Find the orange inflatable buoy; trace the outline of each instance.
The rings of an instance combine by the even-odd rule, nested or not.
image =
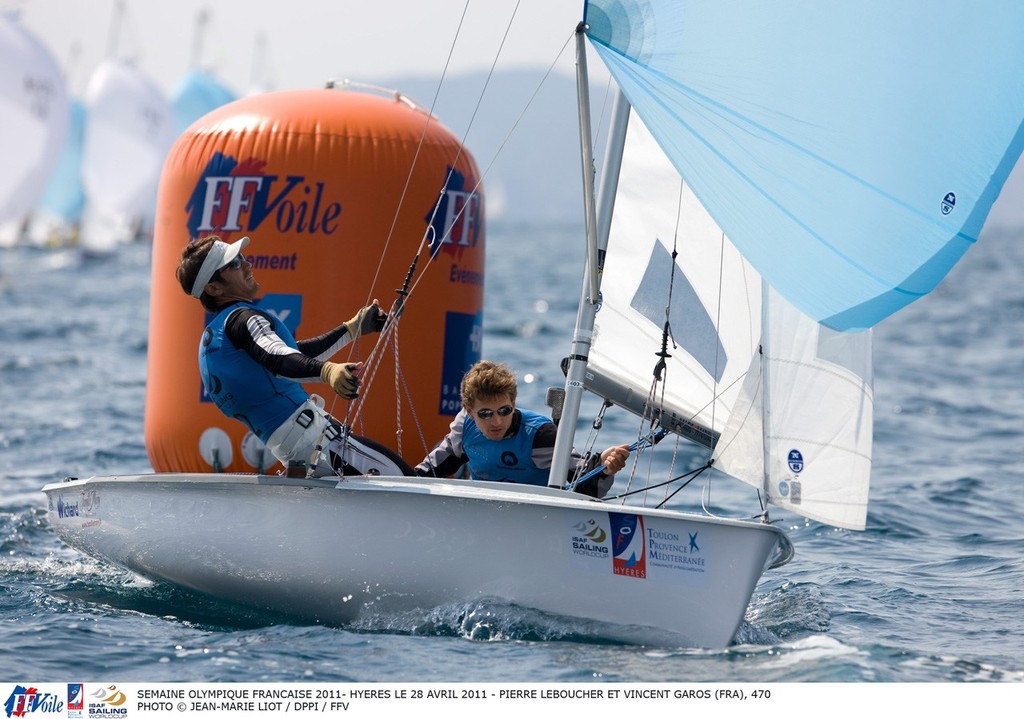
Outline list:
[[[466,369],[479,358],[483,307],[484,245],[483,196],[478,169],[471,155],[438,120],[405,100],[348,90],[325,89],[279,92],[243,98],[211,112],[186,129],[169,152],[160,182],[154,238],[145,423],[145,440],[151,464],[157,472],[269,471],[282,469],[242,423],[224,416],[203,392],[197,360],[200,337],[208,317],[200,303],[183,292],[174,275],[183,249],[190,240],[214,234],[229,242],[246,235],[252,239],[245,252],[263,289],[262,306],[275,314],[299,339],[313,337],[338,325],[375,297],[385,309],[392,307],[419,251],[412,287],[393,341],[363,384],[352,430],[393,448],[415,465],[443,434],[460,406],[459,384]],[[349,404],[321,383],[306,387],[326,399],[326,408],[342,421],[351,421]],[[361,361],[368,357],[378,336],[370,335],[345,348],[335,361]],[[423,237],[431,237],[432,245],[421,251]]]

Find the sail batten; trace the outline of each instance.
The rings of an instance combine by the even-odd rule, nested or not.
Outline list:
[[[1023,148],[1024,50],[1013,28],[1024,26],[1024,5],[1005,3],[979,8],[931,2],[901,3],[899,10],[839,2],[812,14],[801,4],[663,2],[659,0],[591,0],[585,9],[591,42],[630,102],[712,217],[768,282],[807,315],[837,330],[864,330],[932,290],[976,240],[990,208]]]

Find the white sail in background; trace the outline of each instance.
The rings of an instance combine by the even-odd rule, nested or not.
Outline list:
[[[157,86],[141,72],[122,62],[104,61],[91,76],[85,96],[87,118],[82,163],[82,175],[88,203],[82,241],[101,248],[128,238],[153,216],[155,208],[157,186],[165,157],[173,141],[173,116],[169,102]]]
[[[3,122],[3,131],[0,135],[0,155],[4,168],[0,175],[0,223],[21,223],[34,208],[58,159],[69,121],[69,100],[62,71],[49,50],[19,24],[8,17],[0,16],[0,116]]]

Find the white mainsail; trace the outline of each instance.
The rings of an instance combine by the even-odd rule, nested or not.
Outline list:
[[[809,319],[769,288],[709,216],[635,113],[630,113],[605,261],[601,306],[597,314],[586,382],[591,389],[644,415],[654,415],[689,438],[713,449],[714,467],[765,491],[770,502],[835,526],[863,529],[867,505],[872,429],[870,333],[839,333]],[[655,368],[660,361],[666,318],[669,328],[661,383],[654,387]]]
[[[88,227],[83,232],[83,240],[103,245],[129,238],[125,235],[152,216],[155,210],[157,185],[166,155],[173,141],[173,117],[169,102],[158,87],[140,71],[123,62],[108,60],[100,64],[90,78],[85,97],[87,117],[82,164],[82,175],[88,203],[86,214]]]
[[[668,412],[703,427],[708,434],[690,437],[709,447],[728,419],[743,378],[760,343],[761,278],[731,244],[693,195],[635,113],[630,113],[602,281],[602,303],[595,319],[595,337],[588,368],[589,380],[618,384],[641,404],[647,400],[662,344],[662,332],[667,319],[670,329],[663,396],[657,398]],[[674,265],[673,252],[679,253]]]

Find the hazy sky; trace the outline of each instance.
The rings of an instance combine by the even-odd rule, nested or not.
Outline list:
[[[448,73],[489,69],[507,32],[496,69],[503,70],[525,65],[547,67],[558,58],[557,69],[570,76],[574,71],[574,49],[569,41],[582,14],[583,0],[297,0],[0,0],[0,11],[18,13],[20,21],[52,50],[60,64],[66,67],[72,93],[81,97],[96,63],[108,56],[131,58],[170,95],[182,76],[195,62],[213,73],[241,96],[255,90],[321,87],[330,78],[378,85],[403,74],[439,77],[451,55]],[[1024,169],[1019,164],[993,213],[993,220],[1024,225]],[[205,9],[208,18],[197,44],[197,19]],[[605,71],[591,53],[591,71],[597,77]],[[120,22],[114,23],[118,3],[124,7]]]
[[[582,14],[583,0],[425,0],[0,0],[0,10],[19,12],[20,21],[47,45],[67,71],[73,93],[82,95],[92,69],[116,47],[117,57],[131,58],[170,95],[181,76],[192,66],[198,17],[204,9],[209,14],[201,40],[201,64],[239,94],[247,94],[257,80],[268,79],[273,90],[318,87],[331,78],[373,83],[402,74],[441,75],[451,51],[450,73],[490,68],[506,30],[509,34],[498,63],[499,70],[524,65],[549,66],[571,35]],[[569,75],[573,72],[574,56],[571,44],[562,55],[559,68]],[[121,22],[114,23],[118,2],[125,6]],[[265,78],[256,78],[261,60]],[[260,51],[260,37],[265,38],[264,52]]]

